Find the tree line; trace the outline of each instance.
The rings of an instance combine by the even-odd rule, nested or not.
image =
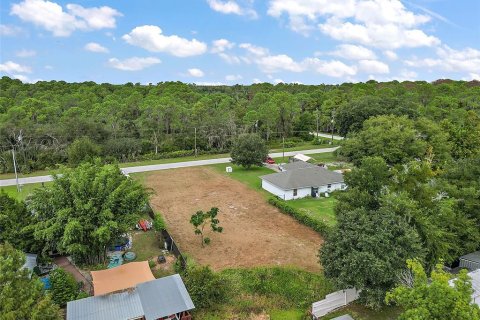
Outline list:
[[[198,153],[216,153],[229,151],[235,138],[241,133],[255,132],[268,142],[282,137],[311,139],[308,133],[316,129],[346,135],[362,128],[363,122],[373,116],[384,115],[403,116],[411,120],[424,118],[458,134],[457,140],[462,140],[461,126],[480,113],[480,83],[460,81],[414,82],[387,82],[347,83],[340,85],[261,84],[228,86],[200,86],[178,82],[165,82],[147,85],[128,83],[123,85],[97,84],[93,82],[69,83],[62,81],[45,81],[29,84],[2,76],[0,83],[0,172],[13,172],[11,149],[15,149],[21,172],[52,168],[61,163],[78,164],[85,157],[102,156],[113,161],[129,161],[195,154],[195,146]]]

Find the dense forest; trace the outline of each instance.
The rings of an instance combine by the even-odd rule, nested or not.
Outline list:
[[[146,85],[128,83],[123,85],[97,84],[93,82],[69,83],[62,81],[38,82],[30,85],[4,76],[0,81],[0,172],[12,172],[11,150],[16,149],[20,171],[24,173],[39,169],[52,168],[58,163],[75,162],[75,152],[69,152],[70,147],[120,162],[178,156],[194,154],[195,143],[199,153],[217,153],[229,151],[234,137],[244,132],[259,132],[268,142],[284,137],[288,143],[314,138],[309,133],[319,127],[321,131],[334,132],[344,136],[359,131],[368,118],[381,115],[405,116],[401,120],[417,134],[430,135],[438,131],[447,132],[445,139],[454,143],[454,157],[462,158],[469,147],[455,144],[474,144],[476,139],[466,141],[462,135],[475,134],[469,128],[478,126],[480,110],[480,82],[440,80],[433,83],[421,82],[387,82],[347,83],[340,85],[261,84],[228,86],[200,86],[178,82],[168,82]],[[411,155],[424,153],[428,145],[420,143],[407,149],[407,155],[392,155],[391,163]],[[357,161],[353,153],[362,152],[346,146],[344,154]],[[447,160],[445,150],[438,150],[438,157]],[[374,122],[371,127],[379,127]],[[370,139],[364,136],[357,139]]]

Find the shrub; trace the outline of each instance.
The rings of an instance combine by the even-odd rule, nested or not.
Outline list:
[[[50,278],[52,298],[56,304],[63,307],[68,302],[76,299],[78,295],[79,291],[79,286],[73,276],[61,268],[57,268],[50,273]]]
[[[151,269],[155,267],[156,265],[155,261],[153,260],[149,260],[148,262],[149,266]]]
[[[161,214],[157,212],[154,217],[153,224],[154,231],[161,232],[164,230],[166,230],[166,224]]]
[[[193,302],[198,309],[209,309],[219,305],[227,301],[229,297],[230,289],[230,284],[225,277],[218,273],[214,273],[208,266],[189,266],[183,274],[183,278],[186,287],[191,297]]]
[[[315,219],[300,211],[299,211],[292,207],[285,201],[276,197],[271,197],[268,201],[270,204],[278,208],[282,212],[291,216],[301,223],[311,228],[322,235],[326,237],[330,230],[330,227],[324,223]]]

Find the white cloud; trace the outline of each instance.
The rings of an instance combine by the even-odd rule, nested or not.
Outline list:
[[[416,29],[405,29],[403,26],[391,23],[382,25],[370,23],[364,24],[358,24],[347,22],[334,18],[330,18],[324,23],[319,25],[321,31],[334,39],[341,41],[357,42],[369,46],[390,49],[394,49],[404,47],[434,46],[440,44],[440,40],[436,37],[425,34],[422,30]]]
[[[206,52],[207,48],[206,44],[195,39],[189,40],[176,35],[166,36],[162,34],[162,30],[158,26],[150,25],[145,25],[134,28],[129,34],[127,34],[122,37],[126,42],[132,45],[138,46],[152,52],[165,52],[178,57],[184,57],[200,55]]]
[[[480,74],[473,73],[469,73],[469,79],[467,77],[467,80],[474,80],[480,81]]]
[[[261,79],[255,78],[251,81],[255,84],[262,83],[264,82],[260,80]]]
[[[250,44],[251,43],[243,43],[238,46],[248,51],[250,53],[256,56],[263,56],[268,54],[268,49]]]
[[[445,45],[436,49],[436,58],[413,59],[404,61],[406,65],[412,67],[419,67],[454,72],[465,72],[470,73],[480,71],[480,50],[469,48],[465,48],[462,50],[455,50]]]
[[[376,59],[375,53],[371,50],[362,46],[346,44],[342,44],[337,46],[335,51],[334,51],[329,54],[339,57],[350,60],[374,59]]]
[[[22,31],[23,30],[19,27],[11,25],[0,24],[0,35],[3,36],[15,36],[21,33]]]
[[[383,52],[384,54],[388,59],[394,61],[392,60],[396,60],[398,59],[398,55],[393,51],[391,50],[386,50]]]
[[[235,55],[229,54],[222,52],[217,54],[219,55],[218,56],[225,61],[230,64],[238,64],[242,62],[242,58]]]
[[[116,16],[123,16],[118,11],[110,7],[106,6],[99,7],[85,8],[79,5],[75,4],[67,4],[67,8],[69,12],[75,16],[80,18],[84,20],[90,29],[97,30],[107,28],[116,28]]]
[[[208,4],[212,10],[225,14],[232,14],[244,16],[248,16],[251,18],[258,18],[256,11],[251,8],[242,8],[236,1],[232,0],[226,0],[228,1],[220,0],[207,0]]]
[[[237,74],[238,75],[227,75],[225,78],[226,81],[234,81],[241,80],[243,77],[241,75]]]
[[[162,62],[160,59],[153,57],[144,57],[146,58],[138,57],[126,58],[128,59],[121,60],[114,58],[109,59],[108,64],[113,68],[125,71],[138,71]]]
[[[295,61],[290,57],[284,54],[278,55],[270,55],[264,56],[259,58],[255,61],[262,71],[266,73],[273,73],[283,71],[300,72],[304,70],[304,67],[299,63]]]
[[[13,77],[11,78],[17,79],[23,82],[24,83],[35,83],[39,81],[41,81],[43,80],[38,78],[36,79],[30,79],[28,76],[20,74],[14,74],[10,76]]]
[[[31,50],[23,49],[17,52],[16,51],[16,56],[19,57],[23,58],[32,57],[36,55],[36,51],[35,50]]]
[[[201,70],[197,68],[191,68],[186,71],[188,71],[188,75],[194,77],[202,77],[204,76],[204,72]]]
[[[390,72],[389,67],[388,65],[380,61],[376,60],[360,60],[358,64],[359,70],[370,74],[387,74]]]
[[[12,61],[6,61],[5,63],[1,64],[0,65],[0,72],[3,72],[11,74],[14,73],[30,73],[32,72],[31,68],[27,66],[21,65]]]
[[[423,32],[417,27],[431,20],[429,15],[416,14],[406,9],[400,0],[338,0],[334,1],[326,0],[271,0],[269,3],[268,14],[279,19],[283,15],[288,15],[290,28],[296,32],[307,33],[318,28],[325,34],[337,40],[360,43],[365,45],[390,49],[404,47],[434,46],[439,44],[440,40]]]
[[[51,32],[54,36],[63,37],[69,36],[76,30],[96,30],[106,28],[115,28],[116,17],[123,15],[115,9],[106,6],[100,7],[85,8],[79,5],[73,4],[66,5],[67,11],[64,11],[62,7],[57,3],[45,0],[22,0],[24,1],[12,5],[10,14],[18,16],[22,21],[30,22]]]
[[[235,44],[226,39],[217,39],[219,40],[214,40],[212,43],[212,47],[211,52],[214,53],[218,53],[223,52],[227,50],[232,49],[235,45]]]
[[[84,49],[91,52],[102,53],[108,53],[109,51],[107,48],[99,44],[94,42],[89,42],[91,43],[87,43],[84,47]]]
[[[317,58],[307,58],[304,62],[307,66],[315,71],[315,72],[332,77],[338,77],[336,78],[351,76],[356,75],[357,71],[355,66],[349,66],[340,61],[335,60],[331,61],[324,61]]]

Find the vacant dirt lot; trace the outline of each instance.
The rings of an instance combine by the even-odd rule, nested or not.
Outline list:
[[[245,267],[271,265],[287,265],[296,266],[311,271],[319,271],[317,252],[323,239],[315,232],[269,205],[261,195],[239,182],[224,176],[207,167],[179,169],[158,171],[148,176],[144,182],[156,192],[151,201],[153,208],[164,215],[169,231],[177,242],[181,251],[189,254],[199,263],[209,265],[216,270],[232,267]],[[224,230],[221,234],[215,233],[209,234],[212,244],[202,249],[199,237],[194,234],[192,226],[189,222],[191,215],[198,210],[207,210],[215,206],[220,209],[219,219]]]

